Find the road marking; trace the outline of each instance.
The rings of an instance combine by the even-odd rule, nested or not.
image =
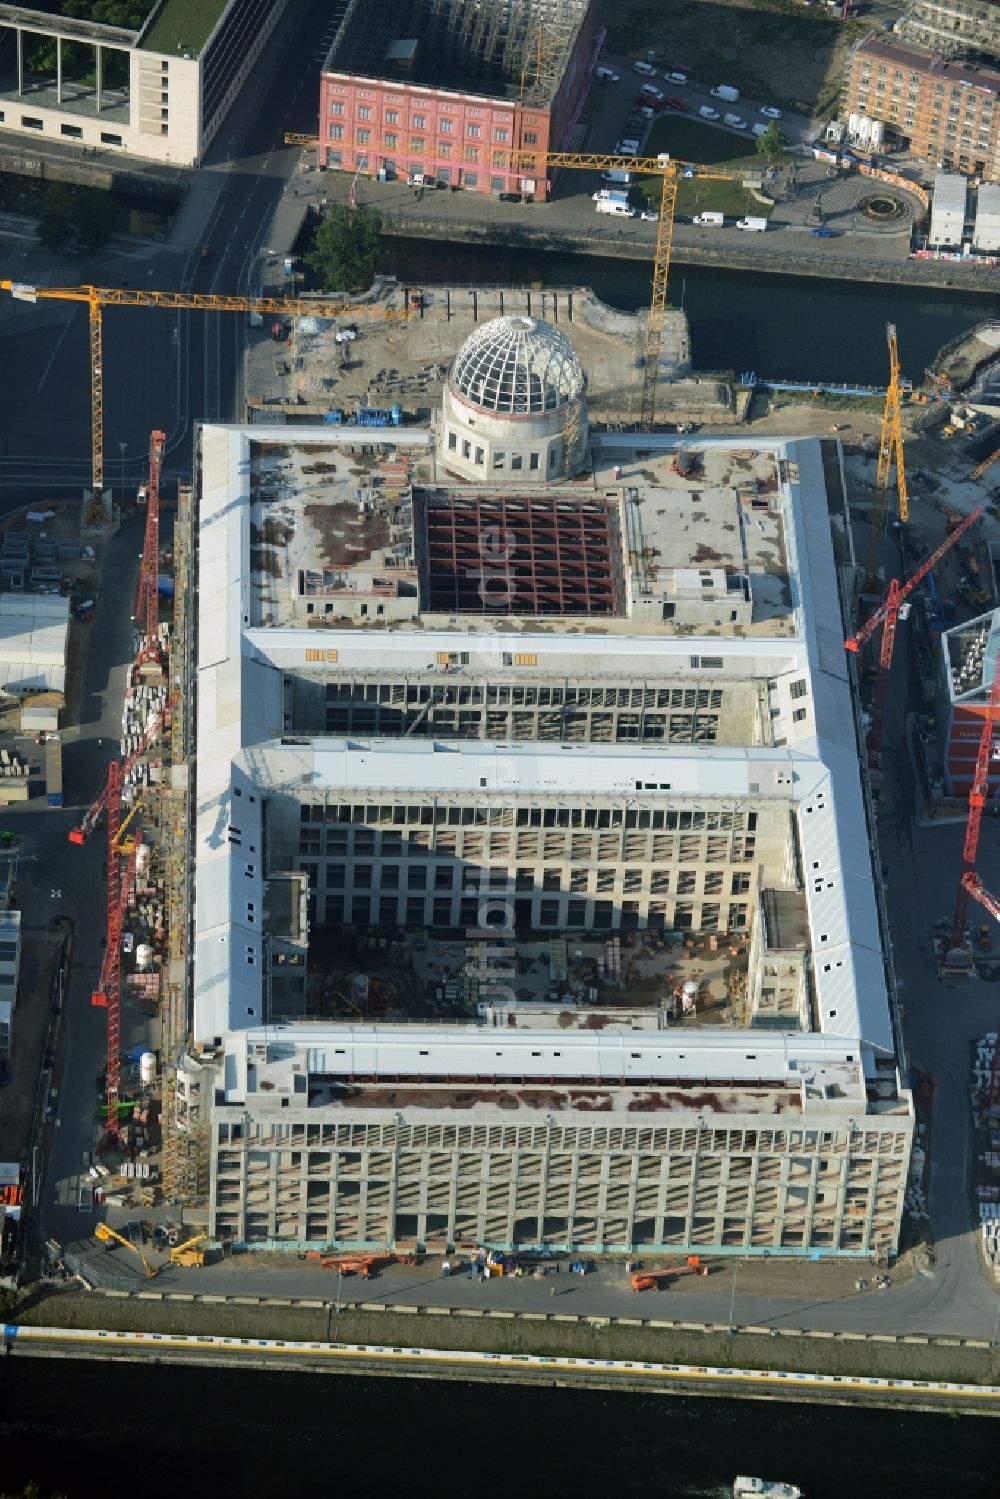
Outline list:
[[[54,347],[51,355],[46,365],[36,389],[36,395],[40,395],[43,386],[68,330],[75,317],[77,308],[74,308],[62,331]]]

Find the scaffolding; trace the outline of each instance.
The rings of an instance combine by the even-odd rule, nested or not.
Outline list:
[[[177,705],[171,719],[169,782],[163,797],[163,821],[160,843],[164,864],[167,922],[166,982],[161,1007],[161,1051],[168,1080],[162,1118],[164,1195],[170,1200],[193,1206],[204,1199],[207,1168],[206,1141],[179,1128],[175,1094],[174,1071],[186,1049],[189,1031],[188,972],[189,846],[190,813],[188,763],[189,705],[192,699],[192,684],[188,681],[192,526],[192,491],[180,485],[174,532],[174,613],[170,669],[171,692]]]
[[[542,105],[554,99],[588,12],[588,0],[391,0],[349,0],[325,63],[329,70],[378,78],[404,76],[409,83],[475,92]],[[392,48],[403,40],[416,45],[397,55]]]
[[[422,591],[432,612],[493,614],[614,616],[619,610],[613,558],[617,554],[616,519],[612,508],[599,499],[582,500],[575,495],[535,497],[437,492],[426,494],[423,507]],[[482,537],[493,528],[513,548],[510,557],[485,591],[482,586]]]

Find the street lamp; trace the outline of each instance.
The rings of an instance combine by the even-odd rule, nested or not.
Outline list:
[[[120,452],[121,462],[121,502],[124,506],[125,474],[125,454],[127,447],[127,442],[121,440],[118,444]]]
[[[738,1272],[741,1267],[742,1261],[737,1259],[734,1264],[734,1270],[732,1286],[730,1312],[727,1330],[727,1337],[732,1338],[735,1331],[734,1321],[735,1299],[736,1293]]]

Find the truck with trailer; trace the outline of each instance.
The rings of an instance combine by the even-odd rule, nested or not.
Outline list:
[[[50,734],[46,740],[44,748],[44,760],[47,806],[60,809],[64,804],[62,769],[62,742],[58,736]]]
[[[705,211],[695,216],[692,220],[692,224],[711,227],[723,227],[724,223],[724,214],[717,211]]]

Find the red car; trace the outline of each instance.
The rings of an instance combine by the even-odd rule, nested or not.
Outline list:
[[[642,107],[648,108],[658,113],[670,102],[665,99],[657,99],[647,95],[640,94],[635,97],[635,104]]]
[[[690,105],[684,98],[677,96],[668,96],[665,102],[667,107],[678,111],[687,112],[690,110]]]

